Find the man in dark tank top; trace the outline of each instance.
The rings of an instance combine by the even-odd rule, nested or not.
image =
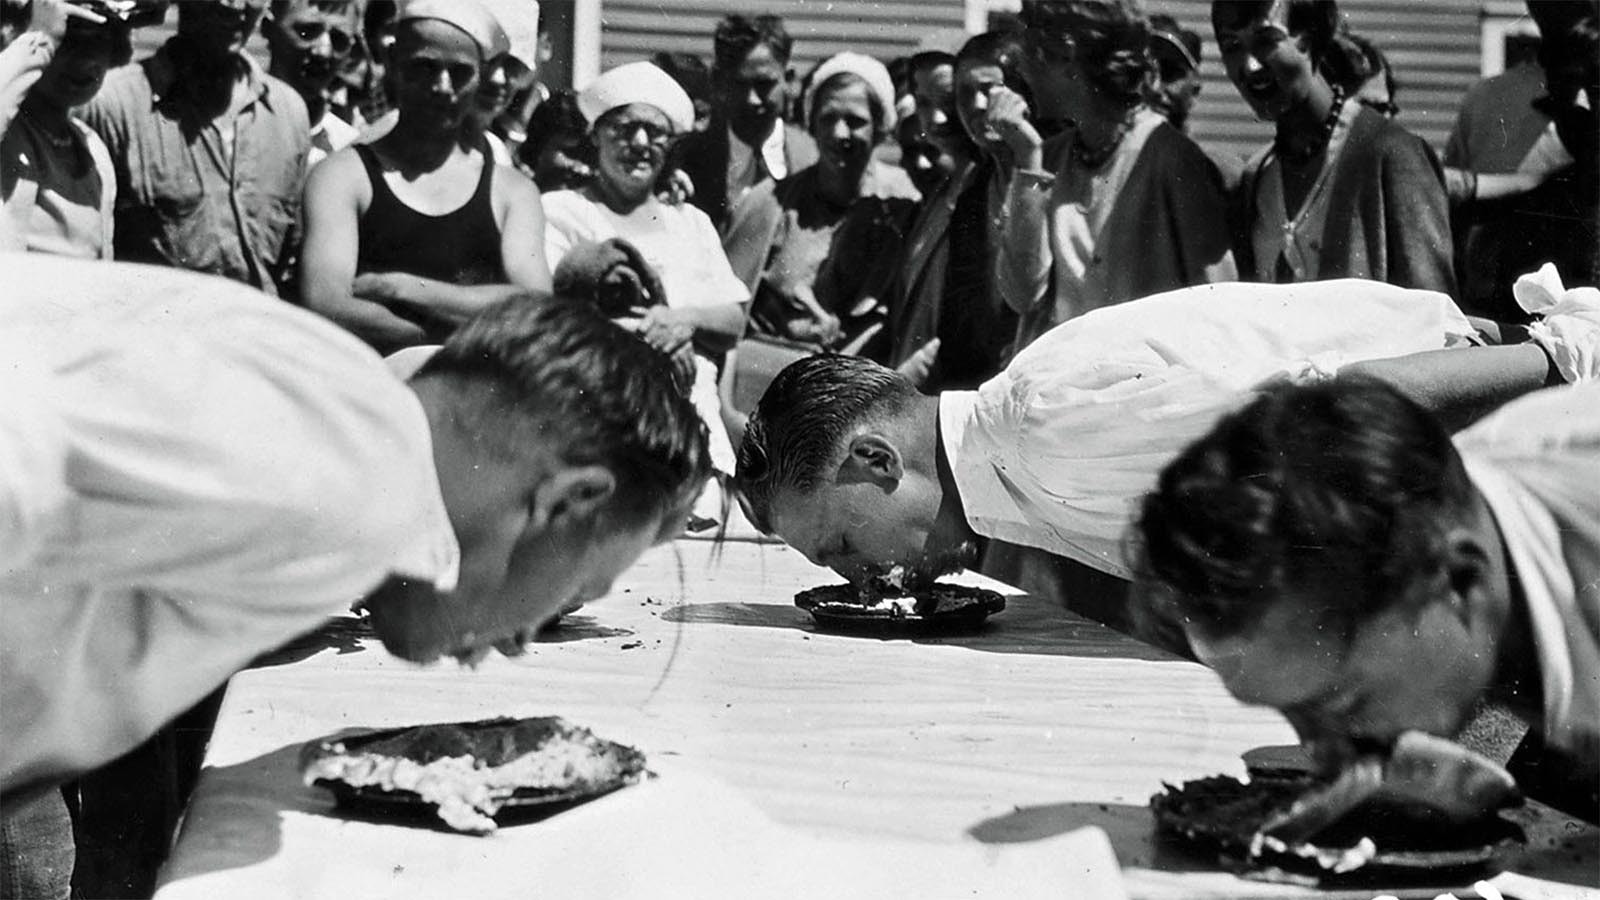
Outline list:
[[[474,0],[412,0],[402,6],[388,68],[399,118],[390,132],[332,155],[313,170],[305,189],[306,240],[300,275],[301,292],[307,306],[361,337],[381,352],[442,340],[460,322],[494,302],[522,292],[548,293],[551,275],[544,254],[544,219],[538,188],[515,169],[496,165],[470,116],[484,69],[510,49],[506,34],[490,12]]]

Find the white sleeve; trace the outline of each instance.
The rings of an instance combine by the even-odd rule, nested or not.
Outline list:
[[[1542,317],[1529,327],[1530,338],[1547,353],[1564,380],[1569,384],[1593,381],[1600,377],[1600,290],[1590,287],[1565,288],[1554,265],[1547,262],[1539,271],[1520,276],[1513,286],[1514,296],[1525,311]]]
[[[66,481],[66,464],[69,445],[65,423],[50,404],[46,377],[22,368],[13,356],[0,378],[4,385],[0,392],[0,572],[22,568],[38,550],[56,513],[65,506],[71,494]]]
[[[542,199],[545,215],[545,248],[547,263],[552,273],[575,245],[585,242],[577,217],[577,204],[570,202],[573,198],[567,190],[543,195]]]
[[[748,302],[751,292],[733,270],[715,227],[707,215],[696,207],[685,205],[682,210],[691,227],[689,231],[699,258],[697,269],[705,275],[706,290],[690,295],[697,300],[693,305],[717,305]]]

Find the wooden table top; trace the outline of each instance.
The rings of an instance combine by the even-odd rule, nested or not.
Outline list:
[[[1129,894],[1136,897],[1284,896],[1300,890],[1246,881],[1156,842],[1146,804],[1163,783],[1243,770],[1241,752],[1295,739],[1279,715],[1234,702],[1210,671],[1015,591],[983,632],[965,637],[885,640],[820,633],[792,600],[797,590],[837,580],[788,548],[766,543],[683,541],[647,553],[606,598],[574,614],[518,659],[493,658],[472,672],[450,664],[424,668],[393,659],[353,619],[320,631],[232,680],[183,831],[163,872],[159,898],[268,896],[427,897],[454,866],[480,896],[497,896],[490,872],[517,871],[587,827],[632,835],[629,853],[659,840],[663,849],[696,828],[720,847],[746,842],[745,856],[759,859],[764,845],[809,840],[884,846],[881,858],[921,859],[916,848],[949,854],[953,886],[969,875],[982,895],[987,864],[996,878],[1016,878],[1017,864],[1038,865],[1047,842],[1090,825],[1105,831]],[[350,818],[335,810],[325,791],[300,785],[295,760],[302,743],[341,731],[501,716],[559,715],[644,751],[661,777],[638,801],[604,799],[572,813],[482,839]],[[1551,859],[1600,844],[1591,828],[1550,849]],[[973,574],[955,580],[1000,587]],[[785,896],[810,896],[803,882]],[[1083,895],[1055,884],[1056,896]]]

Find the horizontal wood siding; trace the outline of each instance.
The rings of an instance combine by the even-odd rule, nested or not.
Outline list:
[[[1399,122],[1442,151],[1463,94],[1480,76],[1479,4],[1461,0],[1344,0],[1339,4],[1352,30],[1369,38],[1388,55],[1399,83],[1396,101],[1401,108]],[[1209,22],[1210,0],[1153,0],[1146,4],[1148,12],[1166,12],[1203,37],[1202,72],[1205,83],[1191,123],[1191,134],[1204,144],[1248,155],[1271,139],[1271,128],[1256,120],[1223,71]]]
[[[963,0],[928,0],[924,2],[872,2],[861,0],[775,0],[745,4],[722,0],[604,0],[602,8],[602,68],[648,57],[657,51],[692,52],[711,62],[713,30],[720,17],[735,11],[750,15],[769,13],[782,15],[795,42],[794,66],[802,74],[813,64],[845,49],[868,54],[885,61],[907,54],[925,34],[936,29],[961,28],[965,19]]]

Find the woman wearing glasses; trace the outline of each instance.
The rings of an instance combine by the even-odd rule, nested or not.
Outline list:
[[[710,431],[712,464],[719,472],[732,473],[733,452],[722,417],[714,360],[731,348],[744,331],[748,290],[731,268],[716,230],[706,213],[689,204],[667,204],[655,195],[672,139],[693,129],[693,101],[671,77],[650,62],[637,62],[613,68],[598,77],[577,96],[578,109],[590,124],[590,136],[596,152],[593,176],[583,187],[544,194],[546,228],[544,250],[554,270],[575,250],[586,252],[594,245],[620,238],[634,246],[641,261],[654,271],[664,296],[625,323],[640,330],[653,345],[670,354],[681,349],[684,340],[692,342],[697,364],[690,395]],[[711,512],[719,503],[704,499],[696,514]]]

